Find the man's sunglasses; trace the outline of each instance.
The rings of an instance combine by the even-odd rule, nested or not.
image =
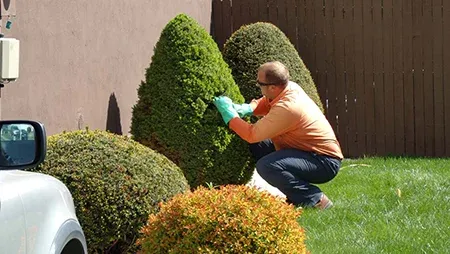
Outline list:
[[[256,85],[257,87],[266,86],[273,85],[277,85],[277,83],[264,83],[257,80],[256,81]]]

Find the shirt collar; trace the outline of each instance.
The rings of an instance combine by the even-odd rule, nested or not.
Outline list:
[[[272,106],[276,103],[283,97],[284,97],[287,92],[289,89],[291,84],[290,80],[284,89],[283,89],[277,97],[270,101],[269,99],[269,105]]]

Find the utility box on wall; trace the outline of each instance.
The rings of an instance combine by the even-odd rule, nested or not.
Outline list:
[[[19,76],[19,60],[20,44],[19,40],[12,38],[0,38],[0,78],[4,80],[16,80]]]

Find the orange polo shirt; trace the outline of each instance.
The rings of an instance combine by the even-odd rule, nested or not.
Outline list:
[[[317,105],[310,98],[299,85],[293,82],[289,82],[285,89],[276,98],[271,101],[265,97],[252,101],[254,110],[253,114],[257,116],[264,116],[254,124],[250,124],[238,117],[233,118],[229,123],[229,127],[243,139],[250,143],[256,143],[270,138],[274,144],[276,150],[292,148],[343,159],[343,155],[338,141],[331,126],[326,118]]]

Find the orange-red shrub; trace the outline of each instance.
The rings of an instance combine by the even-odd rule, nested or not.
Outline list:
[[[300,253],[306,253],[305,241],[305,233],[296,220],[302,213],[280,199],[251,187],[239,185],[229,185],[214,189],[209,189],[205,187],[199,187],[195,191],[177,195],[167,202],[161,204],[161,212],[149,216],[148,224],[140,231],[143,235],[138,241],[143,253],[287,253],[291,254]]]

